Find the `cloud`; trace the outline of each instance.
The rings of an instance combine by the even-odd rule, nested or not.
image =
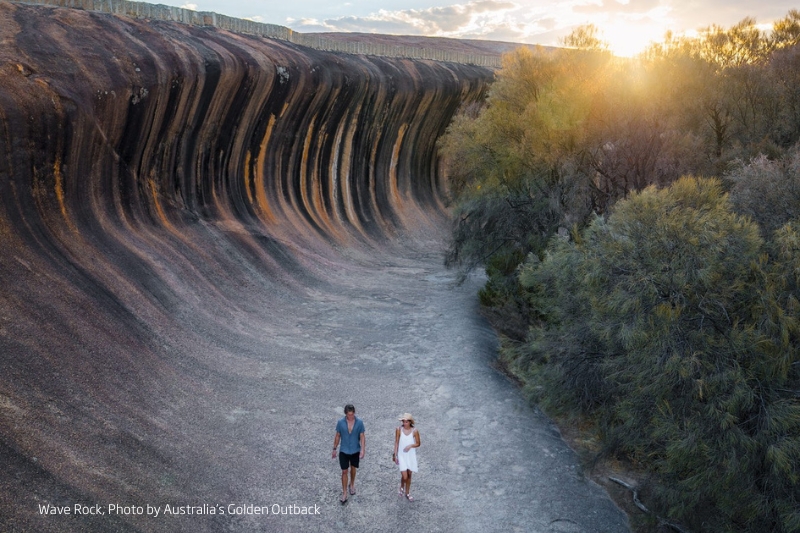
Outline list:
[[[446,37],[466,39],[479,39],[547,45],[558,45],[565,36],[581,24],[594,23],[603,31],[607,28],[619,38],[629,41],[634,35],[638,42],[637,47],[642,48],[650,39],[657,40],[662,37],[665,29],[664,23],[667,9],[659,6],[660,0],[580,0],[577,6],[574,0],[526,1],[523,5],[507,0],[476,0],[470,2],[422,9],[388,10],[382,9],[364,16],[346,16],[322,20],[311,18],[289,20],[289,27],[300,32],[355,32]],[[621,47],[614,39],[608,39],[612,44]]]
[[[366,16],[349,16],[321,21],[314,19],[302,19],[290,22],[291,28],[301,31],[335,31],[368,32],[437,36],[462,36],[468,34],[483,34],[482,28],[489,32],[507,25],[510,19],[509,14],[520,10],[520,6],[511,2],[495,0],[480,0],[467,3],[423,9],[413,9],[392,11],[382,9]]]
[[[186,3],[180,6],[181,8],[190,10],[197,11],[198,7],[198,4],[190,3]]]
[[[609,14],[618,13],[645,13],[661,6],[660,0],[630,0],[626,1],[616,0],[598,0],[600,1],[590,2],[583,4],[577,5],[572,9],[576,13],[594,14],[599,13]]]
[[[524,5],[508,0],[476,0],[470,2],[423,9],[389,10],[382,9],[365,16],[347,16],[322,20],[314,18],[294,19],[287,20],[289,27],[300,32],[354,32],[405,35],[420,35],[466,39],[477,39],[547,45],[557,45],[562,38],[578,25],[586,23],[586,16],[573,13],[574,0],[563,0],[534,2],[526,1]],[[659,0],[629,0],[633,2],[650,2]]]
[[[558,45],[562,39],[580,25],[595,24],[601,31],[600,38],[607,41],[614,50],[627,55],[641,50],[651,41],[660,41],[668,29],[678,33],[714,24],[729,26],[748,16],[754,16],[764,23],[786,15],[793,0],[774,0],[770,4],[771,18],[764,16],[764,8],[755,11],[751,4],[752,0],[712,0],[699,4],[693,0],[474,0],[461,3],[420,9],[378,10],[366,15],[353,15],[334,18],[300,18],[287,20],[289,27],[299,32],[351,32],[433,36],[469,39],[484,39],[546,45]]]
[[[746,17],[755,17],[758,22],[769,24],[786,16],[790,9],[797,9],[797,2],[793,0],[772,0],[768,2],[755,3],[750,0],[714,0],[698,3],[685,1],[671,0],[672,15],[680,28],[690,30],[708,26],[713,24],[725,27],[729,27],[737,23]]]

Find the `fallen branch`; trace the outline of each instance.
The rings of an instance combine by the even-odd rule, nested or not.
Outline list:
[[[632,492],[633,501],[637,507],[645,513],[650,514],[650,512],[644,504],[639,500],[638,493],[637,489],[633,486],[617,478],[613,477],[609,477],[610,480],[624,487]]]
[[[615,477],[609,477],[610,480],[618,484],[631,491],[634,504],[642,511],[648,514],[653,514],[640,500],[638,496],[638,490],[633,486]],[[655,515],[661,525],[665,525],[681,533],[691,533],[678,524],[665,519],[657,515]]]

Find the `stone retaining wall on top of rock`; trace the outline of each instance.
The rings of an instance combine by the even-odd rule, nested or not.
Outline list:
[[[279,25],[262,23],[228,16],[212,12],[200,12],[177,7],[124,0],[11,0],[24,4],[74,8],[97,12],[108,13],[155,20],[171,21],[198,26],[210,26],[235,32],[285,40],[320,50],[333,51],[356,54],[422,59],[469,64],[496,68],[501,66],[500,56],[458,52],[426,47],[403,46],[364,42],[344,42],[311,34],[304,34]]]

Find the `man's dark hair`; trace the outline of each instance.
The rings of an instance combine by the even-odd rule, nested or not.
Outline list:
[[[344,408],[344,413],[346,414],[350,412],[355,412],[355,408],[354,405],[350,404],[346,404]]]

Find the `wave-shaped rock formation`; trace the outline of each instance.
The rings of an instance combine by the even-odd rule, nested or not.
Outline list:
[[[78,10],[0,3],[0,466],[0,530],[14,531],[222,530],[232,523],[214,520],[166,523],[135,516],[88,515],[55,521],[41,515],[39,504],[68,506],[151,501],[193,504],[237,498],[249,465],[263,465],[275,456],[253,444],[261,436],[220,433],[213,406],[237,404],[230,397],[260,390],[265,362],[253,354],[254,339],[279,339],[282,333],[302,334],[290,318],[294,295],[323,290],[343,258],[378,257],[405,235],[436,230],[444,219],[445,184],[437,166],[436,140],[461,104],[482,99],[492,72],[476,66],[328,53],[281,41],[168,22],[148,21]]]

